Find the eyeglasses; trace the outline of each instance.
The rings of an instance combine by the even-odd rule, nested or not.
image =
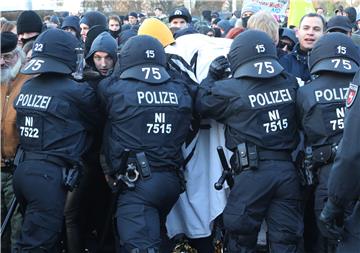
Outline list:
[[[6,53],[0,54],[0,58],[1,58],[6,62],[11,62],[13,59],[15,54],[13,53],[15,52],[8,52],[10,53]]]

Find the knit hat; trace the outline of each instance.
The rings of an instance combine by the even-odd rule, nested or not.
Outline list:
[[[223,30],[225,35],[228,33],[228,32],[232,27],[229,21],[227,20],[221,20],[221,21],[217,23],[217,26]]]
[[[169,28],[162,22],[156,18],[148,18],[143,22],[138,31],[138,35],[148,35],[153,37],[159,40],[163,46],[164,47],[165,47],[175,42],[175,41],[171,32]]]
[[[16,47],[17,46],[17,42],[18,38],[17,37],[14,33],[10,32],[2,32],[0,33],[1,39],[1,53],[7,53],[13,51]]]
[[[50,19],[50,22],[54,23],[58,25],[60,25],[60,21],[58,17],[56,15],[52,15]]]
[[[29,11],[23,11],[19,16],[17,19],[17,34],[20,34],[28,32],[36,32],[41,33],[42,31],[43,24],[40,16],[35,12],[31,10],[27,10]]]
[[[81,19],[79,24],[81,24],[83,23],[89,26],[89,28],[90,28],[96,25],[99,25],[107,27],[107,20],[106,16],[102,13],[98,11],[89,11],[88,13],[87,11]]]
[[[138,16],[139,15],[135,12],[130,12],[128,16],[131,16],[137,18]]]
[[[80,33],[81,28],[80,30],[79,22],[80,20],[78,16],[69,16],[65,17],[62,24],[61,29],[65,29],[66,27],[70,27],[74,29],[75,30],[77,34],[81,34]]]

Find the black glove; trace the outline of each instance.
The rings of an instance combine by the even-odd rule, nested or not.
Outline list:
[[[326,203],[320,215],[319,220],[319,228],[323,236],[331,240],[340,241],[342,240],[343,231],[343,227],[338,225],[343,223],[343,208],[340,207],[336,205],[329,199]]]
[[[226,57],[222,56],[219,56],[213,60],[209,67],[209,71],[208,75],[209,75],[215,80],[219,80],[228,77],[230,73],[230,65]]]

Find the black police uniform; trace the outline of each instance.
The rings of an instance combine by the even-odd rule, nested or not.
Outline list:
[[[352,80],[354,73],[357,71],[360,59],[357,53],[357,49],[353,42],[346,35],[339,33],[331,33],[323,36],[316,44],[310,54],[309,59],[309,66],[311,74],[317,76],[314,80],[299,89],[297,95],[297,106],[300,123],[305,136],[306,156],[306,166],[316,174],[317,174],[318,184],[315,191],[315,212],[318,218],[328,196],[328,191],[327,187],[328,177],[344,127],[345,103],[345,99],[348,89],[349,84]],[[317,246],[319,252],[326,252],[327,248],[332,247],[325,242],[322,237]]]
[[[264,32],[253,30],[248,30],[237,37],[231,46],[228,56],[233,74],[233,78],[212,83],[201,83],[195,108],[205,117],[213,118],[225,124],[226,147],[234,153],[231,163],[236,174],[234,185],[223,213],[223,219],[226,230],[230,233],[229,252],[255,252],[257,237],[263,219],[268,220],[270,248],[275,252],[299,252],[298,244],[301,239],[303,230],[301,196],[299,181],[296,170],[292,162],[290,153],[296,146],[298,142],[295,114],[295,106],[296,92],[298,85],[295,78],[285,72],[276,59],[276,49],[270,37]]]
[[[140,35],[129,39],[121,50],[119,59],[120,77],[111,79],[113,81],[100,83],[100,92],[104,100],[108,117],[104,134],[104,154],[106,158],[105,175],[120,178],[130,174],[131,167],[137,171],[132,170],[132,178],[139,172],[141,176],[136,180],[134,189],[124,189],[118,194],[116,213],[116,226],[123,252],[160,252],[160,227],[164,225],[166,217],[170,210],[177,200],[181,189],[181,182],[178,173],[183,161],[181,146],[184,142],[189,128],[192,112],[192,99],[188,92],[185,84],[180,80],[171,80],[164,67],[166,63],[165,53],[160,43],[150,36]],[[130,149],[130,157],[123,168],[125,149]]]
[[[360,102],[358,93],[360,81],[360,72],[358,71],[355,76],[352,84],[350,84],[346,104],[345,125],[343,133],[343,137],[340,143],[334,163],[329,176],[328,189],[329,198],[320,216],[320,224],[323,224],[324,229],[331,234],[336,233],[340,242],[337,248],[337,253],[352,253],[359,252],[360,246],[360,183],[359,185],[360,177],[359,150],[360,136],[358,133],[360,123],[359,119],[360,109]],[[344,222],[344,228],[339,228],[336,224],[338,219],[342,220],[344,216],[344,212],[347,205],[355,200],[358,200],[351,215],[346,218]]]
[[[63,181],[67,178],[70,188],[75,180],[71,182],[70,175],[65,176],[70,171],[77,174],[81,168],[81,155],[88,149],[91,139],[90,132],[94,127],[97,115],[96,109],[96,98],[94,90],[85,84],[79,84],[66,76],[76,69],[76,58],[75,49],[78,45],[76,38],[69,33],[58,29],[50,29],[41,34],[34,43],[32,58],[22,71],[26,74],[40,74],[25,83],[14,103],[17,114],[17,127],[20,139],[20,148],[15,159],[17,166],[14,176],[14,191],[24,213],[24,220],[20,238],[16,246],[15,252],[59,252],[58,245],[64,219],[64,205],[67,189]]]

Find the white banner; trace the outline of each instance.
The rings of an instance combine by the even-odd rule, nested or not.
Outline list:
[[[251,5],[252,4],[256,4],[260,5],[262,10],[270,12],[279,20],[280,17],[284,17],[285,15],[286,10],[288,6],[289,0],[244,0],[243,2],[243,6]]]

